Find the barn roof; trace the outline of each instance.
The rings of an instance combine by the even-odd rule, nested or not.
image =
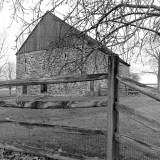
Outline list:
[[[34,51],[44,50],[48,49],[49,46],[58,40],[58,38],[63,36],[67,34],[69,31],[73,34],[78,34],[76,35],[82,36],[81,32],[77,29],[75,27],[71,26],[64,21],[59,18],[51,13],[52,12],[46,12],[39,22],[35,27],[31,33],[25,41],[17,52],[16,55],[24,53],[28,53]],[[91,45],[98,44],[98,41],[86,35],[84,35],[87,42],[93,44]],[[102,52],[104,51],[108,53],[109,54],[116,54],[113,52],[108,48],[104,46]],[[121,59],[120,58],[120,62],[128,66],[130,66],[130,65]]]

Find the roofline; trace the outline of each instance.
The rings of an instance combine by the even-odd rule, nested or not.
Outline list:
[[[81,31],[80,31],[76,28],[70,25],[63,20],[53,14],[49,11],[47,11],[41,18],[37,25],[35,27],[29,35],[22,45],[16,53],[17,56],[18,54],[18,53],[27,41],[31,36],[32,35],[34,31],[44,18],[47,14],[53,15],[52,16],[53,18],[64,23],[70,27],[71,28],[72,28],[78,32],[81,33]],[[104,53],[107,53],[108,55],[111,54],[117,54],[115,53],[111,50],[105,46],[102,46],[102,48],[97,49]],[[99,42],[95,39],[94,39],[91,37],[87,35],[84,35],[86,41],[87,39],[89,42],[89,39],[96,43],[101,43]],[[122,59],[120,57],[120,62],[124,64],[125,65],[130,66],[130,64],[129,64]]]
[[[120,62],[129,67],[132,66],[126,62],[122,59],[120,57]]]
[[[37,24],[32,31],[28,36],[21,46],[18,50],[15,55],[19,54],[18,53],[27,41],[31,36],[32,35],[34,31],[38,26],[44,18],[49,12],[47,11],[44,15],[39,18],[41,18],[39,22]]]
[[[111,54],[116,55],[114,54],[119,55],[115,53],[107,47],[103,45],[101,46],[103,47],[97,49],[104,53],[107,53],[108,55]],[[119,58],[119,61],[125,65],[130,66],[130,64],[129,64],[123,60],[124,59]],[[84,36],[86,37],[93,40],[95,43],[101,43],[91,37],[87,35]]]
[[[129,64],[123,60],[123,59],[119,57],[119,61],[125,65],[127,65],[129,67],[131,65]],[[110,54],[114,54],[119,55],[113,52],[113,51],[106,47],[104,48],[107,49]]]

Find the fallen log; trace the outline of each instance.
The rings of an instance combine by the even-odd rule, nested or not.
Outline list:
[[[0,101],[0,107],[6,107],[10,108],[8,107],[13,108],[21,108],[21,105],[17,104],[13,99],[12,101],[10,100],[8,101]]]
[[[58,100],[52,101],[47,100],[45,101],[35,100],[27,101],[23,101],[15,102],[14,100],[12,101],[0,101],[0,107],[17,108],[22,108],[39,109],[63,109],[80,108],[85,108],[102,107],[107,107],[107,101],[103,100],[99,100],[79,101],[71,101],[67,100],[57,101]]]
[[[96,107],[97,103],[98,102],[92,101],[88,102],[71,102],[71,104],[69,104],[69,107],[72,108],[85,108]]]

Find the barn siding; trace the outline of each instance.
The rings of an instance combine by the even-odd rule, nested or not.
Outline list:
[[[17,53],[18,54],[24,53],[28,53],[33,51],[42,50],[47,48],[49,44],[55,40],[57,40],[59,36],[63,36],[64,35],[68,32],[70,28],[69,25],[68,25],[61,20],[56,17],[49,12],[45,15],[43,16],[46,18],[42,18],[42,19],[38,24],[22,46]]]

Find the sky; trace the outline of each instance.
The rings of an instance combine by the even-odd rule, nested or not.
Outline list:
[[[11,13],[11,11],[6,7],[4,7],[3,10],[0,11],[0,20],[2,23],[1,22],[0,27],[1,33],[4,33],[5,34],[6,42],[6,44],[5,42],[7,49],[8,47],[7,55],[7,59],[8,57],[9,61],[14,61],[14,62],[16,61],[16,57],[15,55],[16,51],[11,48],[14,48],[15,44],[15,39],[19,31],[19,26],[20,28],[21,24],[16,22],[16,23],[14,22],[11,27],[10,25],[11,23],[11,17],[10,19]]]
[[[143,71],[149,71],[150,70],[150,66],[146,64],[145,65],[140,62],[135,62],[137,63],[132,63],[130,67],[130,71],[135,73],[139,73],[140,77],[140,82],[146,84],[150,84],[157,83],[157,79],[156,75],[150,74],[142,74]]]
[[[6,44],[7,49],[8,47],[7,55],[8,61],[11,61],[16,62],[16,55],[15,57],[16,50],[13,49],[15,45],[15,41],[16,37],[20,33],[20,29],[22,25],[23,24],[19,21],[13,21],[12,25],[10,27],[11,21],[11,15],[12,11],[11,11],[9,6],[5,5],[2,10],[0,8],[0,22],[4,22],[0,24],[0,33],[3,33],[5,35],[7,43]],[[142,65],[142,63],[140,62],[135,62],[137,63],[132,63],[130,68],[132,72],[140,73],[145,70],[148,70],[149,68],[149,66],[147,65]],[[155,75],[147,74],[140,74],[140,82],[145,83],[156,83],[157,81],[157,79]],[[65,5],[58,10],[58,12],[65,12]],[[57,13],[56,15],[61,18],[63,17],[61,15]]]

